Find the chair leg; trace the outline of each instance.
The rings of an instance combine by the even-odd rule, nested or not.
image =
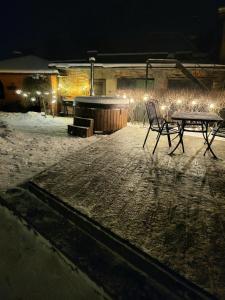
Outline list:
[[[157,147],[159,140],[161,136],[161,132],[160,132],[157,138],[157,140],[154,148],[152,153],[153,155]]]
[[[148,131],[145,138],[143,145],[143,149],[144,148],[149,134],[151,127],[149,125]]]
[[[166,123],[167,138],[168,139],[169,149],[171,146],[171,140],[168,126]]]

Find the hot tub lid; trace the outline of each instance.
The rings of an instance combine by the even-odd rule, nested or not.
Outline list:
[[[74,101],[74,104],[79,103],[85,103],[105,105],[128,105],[129,103],[129,99],[120,98],[107,96],[78,96],[80,97],[76,97]]]

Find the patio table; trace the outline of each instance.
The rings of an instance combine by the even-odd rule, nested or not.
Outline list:
[[[205,155],[207,151],[210,151],[214,158],[218,158],[217,157],[211,147],[213,140],[212,138],[209,142],[210,128],[210,123],[212,123],[217,124],[216,131],[218,131],[221,123],[223,122],[223,120],[220,116],[215,113],[199,112],[176,112],[170,117],[175,121],[179,121],[180,125],[179,128],[180,132],[179,136],[179,140],[177,144],[174,148],[169,154],[173,154],[180,144],[181,145],[183,146],[183,136],[185,131],[192,132],[199,132],[203,134],[203,137],[205,141],[206,147],[204,154]],[[192,125],[196,125],[201,128],[197,130],[195,130],[191,128],[187,128],[187,125],[194,126]],[[183,151],[184,153],[184,149],[183,147]]]

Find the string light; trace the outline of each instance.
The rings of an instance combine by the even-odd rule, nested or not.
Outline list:
[[[56,102],[56,100],[54,99],[50,102],[53,104],[57,103]]]
[[[146,93],[143,97],[144,102],[145,101],[149,100],[149,97]]]
[[[49,95],[51,93],[47,92],[44,92],[45,95]]]
[[[130,103],[134,103],[134,99],[132,98],[130,98]]]
[[[192,103],[193,106],[197,104],[197,101],[193,100]]]
[[[31,97],[31,101],[34,102],[36,101],[36,98],[35,97]]]
[[[161,110],[165,110],[167,106],[163,105],[161,106]]]
[[[23,93],[23,95],[25,98],[29,96],[28,95],[27,93]]]
[[[177,104],[181,104],[182,102],[183,101],[179,99],[178,101],[177,99]]]
[[[123,99],[126,99],[127,97],[125,93],[123,96]]]
[[[41,92],[40,91],[36,91],[37,96],[38,95],[41,95]]]
[[[21,93],[22,95],[22,91],[23,90],[20,89],[16,90],[16,94],[20,95]]]
[[[211,109],[215,108],[215,106],[212,102],[209,106],[210,110]]]

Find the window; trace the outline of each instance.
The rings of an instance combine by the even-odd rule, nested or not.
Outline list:
[[[168,82],[168,88],[171,89],[195,89],[197,87],[196,84],[189,79],[181,78],[183,79],[169,79]],[[210,79],[199,79],[204,85],[210,89],[212,88],[212,80]]]
[[[96,96],[101,96],[106,94],[106,80],[104,79],[95,79],[94,82],[94,91]]]
[[[117,81],[117,89],[145,89],[145,84],[146,80],[143,78],[119,78]],[[147,84],[147,88],[150,89],[154,87],[154,79],[148,79]]]

